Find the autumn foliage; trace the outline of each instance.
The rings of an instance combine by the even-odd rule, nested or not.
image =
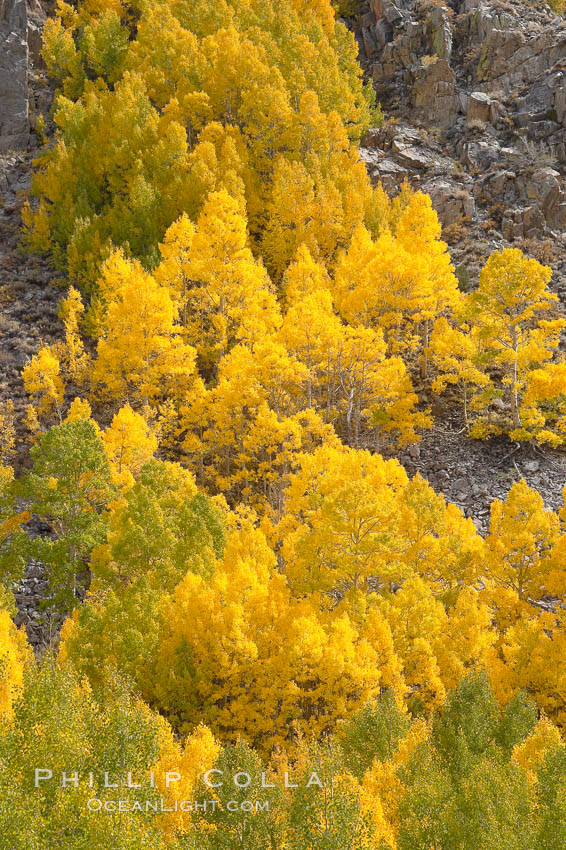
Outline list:
[[[383,119],[357,63],[355,43],[328,0],[239,0],[124,3],[118,0],[61,1],[45,28],[43,56],[57,89],[53,112],[56,131],[38,159],[32,200],[23,213],[28,248],[49,254],[69,283],[60,307],[60,341],[39,347],[22,369],[29,403],[24,420],[31,450],[21,475],[7,465],[19,450],[13,408],[0,408],[0,707],[0,788],[14,803],[12,821],[0,805],[0,832],[12,847],[31,848],[20,837],[41,833],[50,847],[308,850],[555,849],[566,844],[564,727],[566,723],[566,509],[554,513],[523,479],[493,503],[486,535],[418,474],[411,478],[394,455],[435,425],[430,406],[438,395],[473,439],[498,435],[557,448],[566,443],[566,367],[559,346],[564,326],[547,268],[513,248],[491,254],[472,293],[462,293],[431,200],[405,183],[393,199],[371,183],[355,146],[366,129]],[[202,775],[208,770],[249,771],[251,787],[214,789],[219,808],[94,817],[85,808],[88,798],[111,799],[107,783],[81,780],[68,792],[55,784],[33,791],[31,763],[38,760],[56,770],[141,772],[143,796],[174,802],[211,799]],[[37,660],[14,622],[14,596],[24,567],[32,559],[42,564],[50,583],[49,615],[64,620],[59,639]],[[228,815],[227,802],[268,799],[267,810]]]

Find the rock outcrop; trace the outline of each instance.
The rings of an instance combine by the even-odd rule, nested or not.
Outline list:
[[[0,0],[0,151],[24,149],[29,141],[28,70],[27,11],[25,0]]]
[[[369,133],[362,145],[362,156],[374,181],[381,180],[387,189],[395,191],[404,179],[430,194],[444,225],[456,263],[466,259],[474,273],[491,251],[515,243],[554,266],[554,284],[566,302],[566,21],[544,5],[525,5],[519,0],[448,0],[444,5],[436,0],[370,0],[355,26],[366,76],[371,79],[388,120],[384,128]]]
[[[50,96],[50,92],[44,93],[40,98],[41,104],[36,104],[36,93],[30,90],[35,71],[43,67],[41,55],[43,27],[46,17],[39,0],[0,0],[0,152],[19,151],[26,149],[30,141],[30,123],[33,124],[33,116],[38,110],[45,111],[46,103]]]

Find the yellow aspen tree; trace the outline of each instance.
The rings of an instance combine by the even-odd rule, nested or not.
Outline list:
[[[180,831],[172,836],[167,827],[173,827],[176,813],[159,802],[174,796],[173,781],[168,790],[161,775],[157,786],[157,769],[151,781],[151,771],[175,752],[175,735],[166,722],[130,691],[119,673],[114,672],[104,702],[97,699],[87,681],[66,664],[31,664],[11,722],[3,725],[0,743],[4,763],[10,764],[12,776],[2,789],[16,805],[17,813],[0,813],[3,840],[13,846],[19,835],[46,834],[64,846],[74,833],[91,848],[120,846],[125,850],[147,848],[162,850],[181,837],[183,825],[179,814],[177,822]],[[49,764],[54,780],[34,785],[34,770],[37,764]],[[100,818],[88,810],[87,802],[94,798],[108,801],[108,817]],[[60,786],[62,772],[73,763],[78,780],[65,789]],[[116,790],[105,786],[119,784],[120,799],[125,800],[129,813],[109,811],[116,806]],[[200,741],[188,741],[188,748],[193,751],[197,762]],[[25,803],[31,792],[37,795],[32,805]],[[138,809],[147,802],[151,804],[147,814]],[[201,762],[208,765],[206,756]]]
[[[361,223],[373,195],[368,176],[352,141],[357,141],[374,117],[372,90],[363,84],[354,38],[342,24],[336,24],[330,2],[253,2],[247,7],[224,2],[213,7],[201,0],[182,12],[153,4],[132,13],[108,4],[95,13],[92,3],[80,3],[76,10],[63,3],[46,31],[45,57],[52,75],[61,82],[63,94],[57,102],[59,132],[56,149],[47,156],[36,188],[43,201],[37,214],[28,214],[29,238],[66,258],[73,274],[90,288],[93,274],[111,243],[130,247],[132,254],[152,264],[157,244],[170,223],[184,210],[194,218],[209,191],[244,189],[255,244],[285,216],[287,198],[272,192],[280,163],[303,160],[317,187],[312,233],[328,258],[350,238],[353,225]],[[246,153],[243,172],[236,175],[228,160],[205,161],[211,149],[192,157],[211,123],[237,130]],[[92,167],[91,145],[105,164],[101,172]],[[297,247],[295,243],[280,264],[281,273]],[[291,243],[294,223],[286,219],[284,227]],[[232,173],[224,179],[225,165]]]
[[[287,307],[291,307],[302,299],[319,291],[330,291],[331,283],[326,267],[321,263],[315,260],[305,244],[301,244],[298,249],[293,260],[286,269],[281,282],[281,287]]]
[[[359,322],[370,327],[381,327],[391,352],[420,360],[422,372],[427,373],[427,350],[432,322],[445,312],[453,309],[459,301],[458,286],[445,244],[440,239],[440,225],[427,195],[416,193],[402,212],[394,235],[387,229],[374,242],[365,226],[355,229],[349,248],[338,257],[334,279],[335,302],[340,314],[349,322]]]
[[[377,603],[390,626],[396,651],[401,660],[404,678],[410,690],[409,705],[416,709],[430,713],[440,707],[444,701],[446,691],[437,653],[448,621],[448,617],[442,603],[435,599],[429,587],[419,577],[413,577],[406,580],[399,592],[387,598],[378,599]]]
[[[340,321],[334,313],[329,278],[324,266],[314,260],[307,247],[303,244],[298,250],[295,260],[287,269],[283,278],[282,287],[288,308],[285,314],[279,337],[289,352],[308,368],[306,384],[306,407],[316,406],[325,412],[327,422],[331,419],[330,410],[332,395],[328,382],[332,380],[329,367],[343,332]]]
[[[24,669],[27,662],[31,660],[31,652],[24,630],[16,628],[7,610],[0,608],[0,720],[10,720],[13,716],[13,705],[23,686]]]
[[[370,328],[346,326],[342,331],[331,366],[334,378],[334,396],[329,406],[337,409],[343,424],[343,429],[348,443],[356,448],[360,443],[361,431],[364,424],[377,426],[381,432],[397,434],[399,444],[406,445],[418,441],[417,429],[430,428],[431,421],[427,414],[415,410],[419,398],[413,391],[411,380],[404,363],[400,357],[386,357],[387,348],[381,330],[374,331]]]
[[[416,193],[406,177],[404,179],[399,191],[391,201],[388,208],[388,222],[390,231],[395,235],[400,220]]]
[[[330,0],[314,0],[314,3],[309,0],[290,0],[293,6],[301,19],[312,18],[320,23],[327,34],[332,35],[335,24],[335,12]]]
[[[345,244],[349,239],[355,227],[362,222],[371,204],[373,194],[365,165],[360,159],[357,149],[352,147],[349,137],[352,133],[353,127],[346,128],[345,123],[338,114],[333,103],[324,111],[320,95],[310,86],[297,101],[297,123],[293,159],[299,159],[305,163],[318,189],[318,196],[315,208],[318,240],[323,256],[330,260],[339,244]],[[337,205],[327,203],[334,197]],[[324,216],[325,207],[328,214],[326,222]]]
[[[265,184],[271,175],[275,158],[279,152],[291,149],[293,141],[293,129],[297,121],[297,116],[291,105],[291,98],[277,69],[269,81],[252,80],[246,87],[242,94],[242,99],[239,111],[245,131],[245,136],[249,151],[249,164],[254,174]],[[262,190],[258,187],[258,194]],[[261,194],[265,196],[265,190]]]
[[[258,179],[250,164],[250,152],[246,145],[246,141],[239,127],[224,125],[217,121],[212,121],[205,125],[198,135],[198,140],[188,157],[189,169],[188,183],[190,194],[185,209],[192,220],[196,220],[211,194],[219,192],[227,192],[230,197],[238,201],[242,210],[246,210],[248,217],[259,215],[262,203],[258,195],[261,188]],[[175,99],[165,109],[167,115],[172,112]]]
[[[397,850],[397,835],[400,817],[399,807],[406,793],[406,789],[401,778],[403,768],[417,748],[430,738],[430,727],[424,720],[420,719],[413,722],[405,738],[400,741],[398,748],[392,758],[381,761],[375,759],[371,767],[365,774],[362,780],[360,793],[362,808],[371,818],[375,825],[378,840],[380,837],[386,848]]]
[[[406,698],[409,691],[403,675],[403,668],[402,661],[395,649],[393,636],[389,625],[385,617],[376,605],[371,604],[366,598],[365,604],[354,606],[347,603],[337,606],[338,613],[345,608],[349,611],[350,620],[356,623],[361,638],[368,641],[375,651],[379,668],[381,672],[380,687],[381,695],[385,690],[391,695],[397,710],[404,714],[406,710]]]
[[[5,402],[0,402],[0,464],[6,461],[10,456],[14,454],[16,433],[15,428],[15,423],[14,404],[12,400]]]
[[[59,358],[53,348],[48,346],[42,346],[39,350],[24,367],[22,374],[24,385],[32,403],[28,408],[28,421],[33,430],[39,427],[38,417],[49,421],[55,413],[58,422],[62,422],[62,409],[64,393],[64,386],[60,376],[61,370]]]
[[[86,421],[90,420],[98,431],[98,425],[91,418],[92,410],[88,400],[75,397],[68,410],[64,421],[69,422]]]
[[[345,320],[353,324],[361,323],[367,327],[381,327],[391,353],[414,357],[420,346],[419,325],[423,308],[427,302],[427,288],[421,258],[413,256],[391,233],[385,232],[374,241],[365,227],[361,226],[355,230],[348,248],[338,258],[334,278],[334,291],[336,307]]]
[[[333,263],[338,248],[349,241],[356,227],[362,224],[366,209],[371,201],[371,188],[363,165],[353,152],[349,151],[346,139],[323,139],[327,146],[326,153],[319,157],[318,151],[309,149],[320,132],[320,125],[316,126],[312,113],[319,111],[318,103],[306,94],[301,100],[300,110],[303,117],[303,124],[297,145],[298,151],[308,152],[294,162],[281,155],[275,162],[272,186],[266,205],[267,224],[262,234],[260,249],[273,279],[278,282],[302,243],[306,245],[314,258],[328,264]],[[333,151],[326,173],[321,172],[320,161],[328,158],[328,145]]]
[[[180,802],[193,799],[206,772],[214,767],[221,749],[211,732],[206,726],[200,725],[180,743],[172,736],[170,726],[163,720],[163,729],[158,731],[159,745],[159,759],[152,768],[155,784],[167,802],[160,826],[166,841],[173,841],[178,834],[189,832],[194,816],[185,806],[181,807]],[[179,777],[176,781],[171,781],[172,776]]]
[[[289,476],[297,467],[303,454],[326,442],[338,442],[331,426],[325,424],[318,414],[312,410],[301,411],[290,416],[281,417],[264,402],[258,408],[247,433],[242,440],[242,449],[238,458],[238,471],[232,476],[232,486],[237,486],[242,498],[253,504],[258,512],[266,516],[274,515],[274,522],[281,516],[284,492]]]
[[[272,81],[270,75],[271,71],[277,81],[282,80],[280,69],[269,64],[265,52],[244,32],[240,32],[236,26],[228,24],[219,28],[208,38],[202,41],[200,47],[205,62],[203,72],[204,83],[203,88],[207,92],[214,117],[225,123],[236,123],[239,116],[244,92],[251,83],[268,86]]]
[[[142,74],[127,72],[110,89],[88,79],[76,102],[60,94],[56,100],[57,125],[59,129],[52,156],[45,160],[37,177],[37,189],[44,199],[42,214],[50,231],[54,251],[68,268],[70,279],[79,284],[81,289],[92,290],[98,272],[112,245],[128,247],[128,252],[148,263],[153,263],[158,243],[169,224],[180,215],[189,199],[188,154],[186,131],[181,125],[160,114],[149,100]],[[35,219],[32,215],[26,237],[33,244],[38,237]],[[94,169],[92,152],[95,148],[98,170]]]
[[[522,479],[511,486],[505,503],[496,498],[492,503],[489,533],[485,542],[485,564],[486,576],[502,587],[514,591],[520,600],[539,599],[548,592],[546,586],[547,578],[552,569],[552,551],[560,532],[559,517],[553,512],[545,508],[543,500],[539,493],[530,487]]]
[[[548,592],[559,597],[564,597],[566,594],[566,486],[563,490],[563,507],[559,510],[560,524],[560,533],[555,540],[550,557],[551,570],[546,579],[546,585]]]
[[[484,557],[483,539],[479,535],[471,518],[465,518],[457,506],[447,502],[442,494],[437,494],[425,479],[417,474],[400,493],[398,514],[399,557],[411,572],[420,575],[437,596],[449,595],[459,588],[474,585],[482,573],[481,567]]]
[[[12,588],[20,579],[28,559],[27,543],[26,537],[20,529],[22,525],[31,519],[31,513],[27,510],[19,510],[13,467],[0,463],[0,610],[5,596],[3,584],[6,588]]]
[[[562,737],[559,729],[543,714],[537,723],[534,729],[527,738],[513,748],[512,758],[526,773],[529,781],[533,786],[536,781],[536,775],[539,767],[543,764],[546,757],[551,751],[562,746]]]
[[[362,636],[344,612],[327,622],[307,600],[293,600],[284,577],[275,570],[275,557],[262,534],[245,523],[228,538],[223,560],[208,583],[190,573],[180,584],[166,606],[165,626],[156,663],[156,696],[181,728],[190,727],[198,715],[224,740],[233,741],[240,737],[267,751],[292,739],[294,727],[311,736],[328,730],[378,693],[381,678],[377,650]]]
[[[167,4],[158,3],[145,8],[136,25],[136,38],[131,41],[126,61],[129,70],[142,74],[151,100],[162,110],[173,107],[179,111],[175,117],[184,124],[188,112],[191,118],[189,146],[193,148],[194,130],[200,130],[205,117],[209,115],[206,92],[196,92],[194,72],[202,69],[202,60],[197,36],[182,24]],[[195,113],[197,104],[201,107],[201,120],[197,122]]]
[[[89,367],[89,358],[85,351],[81,337],[79,327],[80,318],[84,312],[84,307],[79,291],[71,286],[67,296],[63,301],[60,308],[60,317],[63,321],[65,330],[65,341],[62,347],[62,361],[64,371],[74,383],[80,386],[85,382],[87,371]]]
[[[75,46],[73,37],[79,25],[79,16],[76,9],[62,1],[58,6],[56,17],[50,17],[46,23],[44,37],[43,58],[53,78],[64,82],[68,95],[72,95],[72,89],[80,87],[82,75],[80,67],[80,55]]]
[[[190,257],[190,252],[196,228],[187,215],[183,214],[180,218],[170,225],[159,248],[162,260],[153,273],[158,284],[167,288],[172,300],[179,312],[181,324],[185,326],[187,319],[187,309],[188,293],[192,286],[192,282],[188,276]]]
[[[190,259],[185,275],[192,281],[187,298],[187,340],[195,346],[205,364],[214,365],[237,342],[253,344],[276,329],[280,323],[279,309],[268,276],[262,264],[254,258],[248,245],[246,222],[240,203],[224,192],[210,194],[199,217],[189,253]]]
[[[286,271],[283,282],[286,299],[290,305],[284,317],[280,337],[291,353],[308,367],[306,404],[319,410],[328,422],[332,422],[350,445],[356,447],[360,442],[362,427],[378,426],[382,433],[396,432],[400,443],[410,443],[418,439],[415,429],[429,425],[428,418],[414,409],[418,400],[412,389],[410,378],[401,359],[385,357],[387,348],[380,330],[375,331],[369,328],[344,326],[335,314],[324,267],[314,262],[307,248],[302,246],[295,261]]]
[[[380,182],[373,189],[369,206],[364,221],[366,227],[373,237],[376,238],[384,232],[388,231],[392,231],[392,201]]]
[[[505,702],[520,689],[526,690],[535,700],[539,708],[554,722],[562,727],[566,721],[566,711],[564,707],[564,694],[566,686],[566,634],[564,616],[544,613],[538,616],[523,616],[506,631],[499,642],[496,665],[490,662],[489,668],[494,690],[500,701]]]
[[[435,651],[439,668],[443,683],[447,690],[455,689],[461,679],[474,670],[488,668],[491,651],[497,640],[497,634],[492,625],[492,610],[481,598],[480,594],[471,586],[460,588],[455,604],[447,610],[448,616],[443,633],[435,645]]]
[[[92,385],[94,394],[122,402],[126,401],[139,405],[156,405],[160,399],[171,398],[178,406],[203,391],[202,382],[196,371],[196,350],[182,341],[180,326],[176,324],[177,311],[167,290],[163,287],[135,261],[120,261],[119,274],[114,277],[114,265],[107,266],[104,281],[103,294],[106,301],[92,374]]]
[[[419,577],[407,578],[397,593],[375,600],[391,629],[395,650],[401,661],[404,680],[410,689],[409,705],[429,713],[440,707],[448,690],[456,687],[460,678],[476,668],[487,667],[497,636],[492,628],[490,610],[473,588],[462,588],[454,604],[447,607],[433,595],[431,588]]]
[[[406,574],[398,556],[399,544],[397,536],[399,493],[407,484],[406,473],[396,461],[387,461],[366,451],[323,446],[312,454],[304,457],[300,468],[291,478],[285,497],[285,512],[277,530],[282,542],[281,550],[286,574],[294,593],[316,592],[321,594],[321,602],[332,606],[335,593],[355,592],[399,580]]]
[[[230,498],[243,497],[255,503],[263,498],[277,512],[280,508],[280,493],[285,484],[287,474],[295,467],[301,453],[326,440],[338,441],[331,426],[325,424],[314,411],[303,410],[304,386],[309,376],[306,368],[291,357],[280,343],[268,339],[250,348],[238,344],[220,361],[217,384],[190,408],[184,421],[191,433],[185,441],[185,452],[198,463],[203,479]]]
[[[141,271],[141,265],[127,256],[123,250],[118,249],[111,252],[102,266],[97,283],[97,289],[93,298],[95,315],[91,320],[92,334],[96,339],[100,334],[101,330],[98,326],[97,320],[102,322],[106,305],[116,298],[120,291],[128,282],[132,275],[133,271]],[[89,312],[93,310],[92,303]],[[97,314],[102,313],[102,318]]]
[[[534,259],[525,257],[517,248],[492,253],[480,275],[479,288],[470,298],[470,322],[477,329],[489,353],[491,366],[504,372],[502,382],[510,412],[510,435],[512,439],[529,439],[530,435],[521,422],[521,406],[530,371],[550,361],[558,346],[561,332],[566,325],[566,320],[557,317],[557,296],[548,289],[552,271]]]
[[[103,432],[103,442],[110,462],[113,475],[113,482],[122,488],[129,488],[133,485],[142,468],[154,455],[158,446],[157,436],[143,416],[135,412],[127,403],[114,416],[111,425]]]
[[[522,425],[522,433],[532,436],[539,443],[557,447],[563,444],[566,438],[566,363],[562,362],[546,363],[543,367],[534,369],[529,372],[519,412]]]
[[[448,386],[454,387],[459,391],[463,412],[464,423],[467,427],[474,415],[484,409],[494,395],[494,387],[485,369],[483,358],[482,343],[477,329],[470,330],[469,326],[454,327],[446,318],[442,317],[436,320],[430,337],[428,356],[437,373],[430,386],[434,393],[441,394],[445,392]]]
[[[242,441],[248,432],[256,412],[262,404],[266,404],[281,418],[300,409],[301,389],[306,377],[306,369],[290,358],[283,345],[265,341],[251,349],[243,345],[236,345],[219,363],[217,384],[207,392],[202,401],[198,399],[188,414],[186,426],[194,428],[201,442],[198,449],[206,466],[210,463],[210,470],[220,489],[228,488],[242,447]]]
[[[444,312],[453,310],[459,303],[459,293],[457,281],[446,243],[441,240],[441,226],[429,196],[421,192],[417,192],[412,195],[397,224],[395,235],[399,244],[422,263],[421,273],[425,282],[425,300],[419,318],[422,344],[421,353],[421,373],[426,379],[428,372],[428,363],[427,352],[432,322]]]
[[[273,182],[267,208],[268,224],[262,238],[261,253],[266,259],[267,266],[275,281],[279,280],[292,257],[296,255],[298,249],[301,244],[306,245],[314,259],[322,259],[315,232],[316,183],[303,163],[299,161],[290,162],[281,156],[275,164]]]

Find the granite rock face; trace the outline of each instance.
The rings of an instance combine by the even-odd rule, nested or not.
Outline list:
[[[28,51],[27,32],[28,20],[25,0],[0,0],[0,151],[24,149],[28,145],[30,132],[28,96]]]
[[[467,101],[467,123],[470,124],[474,121],[478,121],[482,123],[488,122],[493,119],[493,102],[489,95],[482,92],[472,92]]]

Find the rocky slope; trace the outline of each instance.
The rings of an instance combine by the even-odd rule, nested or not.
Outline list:
[[[362,4],[360,17],[347,22],[357,35],[362,65],[375,88],[387,119],[383,128],[371,130],[362,142],[361,155],[375,184],[380,180],[388,191],[396,192],[404,180],[430,194],[440,218],[463,289],[475,287],[480,268],[492,251],[513,245],[553,267],[553,285],[566,309],[566,21],[542,3],[536,6],[515,0],[452,0],[445,4],[431,0],[373,0]],[[540,491],[549,507],[562,506],[562,489],[566,482],[566,458],[563,453],[513,445],[503,438],[482,443],[468,439],[441,401],[435,402],[436,429],[424,436],[421,445],[397,455],[411,475],[417,470],[486,531],[491,499],[504,498],[512,481],[522,477]]]
[[[473,285],[479,267],[491,251],[512,243],[554,267],[554,285],[566,301],[566,21],[543,4],[526,5],[517,0],[451,0],[445,6],[433,0],[370,0],[354,24],[364,68],[372,80],[388,120],[382,129],[369,132],[361,152],[373,180],[381,180],[387,189],[395,189],[404,178],[430,194],[442,220],[461,278]]]
[[[52,285],[55,274],[49,263],[41,258],[23,254],[19,247],[21,239],[21,209],[31,185],[32,165],[38,150],[38,141],[33,129],[39,115],[47,115],[53,97],[40,56],[42,27],[46,16],[37,0],[27,6],[25,0],[0,0],[0,402],[10,400],[14,402],[16,419],[20,420],[25,407],[25,399],[20,374],[27,357],[35,353],[41,342],[50,343],[61,334],[57,314],[57,305],[62,291]]]

